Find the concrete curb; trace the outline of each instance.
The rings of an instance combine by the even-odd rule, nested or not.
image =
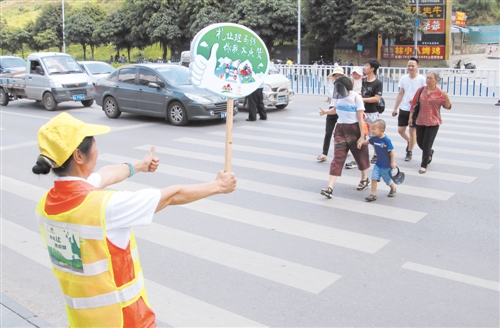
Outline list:
[[[11,299],[7,296],[2,293],[0,300],[0,326],[7,328],[20,328],[29,327],[27,328],[37,327],[41,328],[42,327],[54,328],[55,326],[47,322]]]

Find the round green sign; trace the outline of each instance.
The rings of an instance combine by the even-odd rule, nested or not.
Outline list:
[[[219,23],[208,26],[196,34],[191,45],[191,53],[190,74],[191,82],[195,87],[213,92],[218,95],[230,98],[237,98],[247,96],[262,85],[269,68],[269,55],[265,45],[258,35],[245,26],[231,23]]]

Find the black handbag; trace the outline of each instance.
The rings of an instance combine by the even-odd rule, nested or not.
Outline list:
[[[422,92],[425,87],[421,87],[417,100],[417,101],[413,107],[413,115],[412,117],[413,125],[416,125],[416,121],[419,114],[420,108],[420,97]]]

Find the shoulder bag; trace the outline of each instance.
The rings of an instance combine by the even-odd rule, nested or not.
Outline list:
[[[420,97],[422,92],[425,87],[421,87],[419,91],[419,95],[418,96],[417,101],[413,107],[414,112],[413,113],[412,119],[413,121],[413,125],[416,125],[416,121],[419,114],[420,108]]]

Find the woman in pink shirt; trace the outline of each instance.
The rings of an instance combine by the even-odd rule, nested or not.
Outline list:
[[[421,92],[420,88],[416,93],[412,101],[409,122],[410,127],[413,123],[414,104],[418,101],[420,93],[420,110],[415,123],[416,129],[417,144],[422,150],[422,158],[421,167],[418,173],[423,174],[427,172],[427,165],[431,163],[434,152],[432,149],[433,144],[439,128],[442,123],[440,111],[441,106],[447,109],[451,109],[452,105],[448,94],[437,87],[436,84],[440,81],[440,77],[438,73],[434,71],[430,71],[427,75],[426,80],[426,85]]]

